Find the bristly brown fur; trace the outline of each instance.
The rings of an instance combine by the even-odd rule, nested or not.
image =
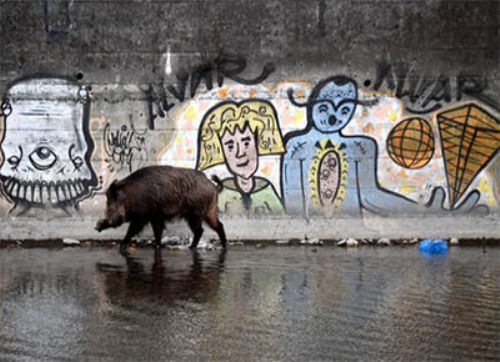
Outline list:
[[[106,218],[99,221],[96,227],[99,231],[109,227],[116,227],[125,222],[130,222],[129,229],[122,243],[125,245],[150,222],[155,235],[155,242],[159,246],[161,242],[161,236],[165,226],[164,222],[175,218],[185,218],[194,234],[194,238],[191,247],[196,247],[203,232],[202,220],[218,233],[221,243],[225,248],[226,242],[224,228],[217,215],[217,195],[222,189],[222,181],[216,176],[212,176],[212,180],[217,183],[217,187],[200,171],[190,169],[167,166],[150,166],[138,170],[118,182],[113,182],[107,192],[107,203]]]

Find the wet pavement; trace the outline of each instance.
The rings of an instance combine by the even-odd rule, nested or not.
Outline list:
[[[455,247],[441,257],[425,257],[419,254],[416,247],[365,248],[345,249],[334,247],[270,247],[237,246],[224,253],[217,251],[183,251],[140,249],[124,257],[114,248],[23,249],[19,248],[0,249],[0,360],[200,360],[450,360],[500,360],[500,247]]]

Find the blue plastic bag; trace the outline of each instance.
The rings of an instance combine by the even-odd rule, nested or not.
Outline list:
[[[430,254],[444,254],[448,251],[448,246],[445,240],[441,239],[425,239],[420,242],[418,247],[419,251],[423,254],[429,255]]]

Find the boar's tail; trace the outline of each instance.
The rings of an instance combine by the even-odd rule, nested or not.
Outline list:
[[[220,193],[223,189],[223,184],[221,180],[218,176],[214,175],[212,175],[211,178],[211,180],[215,182],[217,185],[217,192]]]

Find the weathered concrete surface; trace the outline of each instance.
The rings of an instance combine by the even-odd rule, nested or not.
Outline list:
[[[217,174],[227,182],[220,208],[227,217],[228,234],[233,238],[323,237],[498,236],[500,219],[499,97],[500,93],[500,3],[496,1],[457,1],[311,0],[282,2],[277,0],[194,1],[0,0],[0,96],[3,100],[0,116],[0,239],[120,237],[125,230],[95,235],[91,229],[104,208],[104,191],[111,182],[149,164],[168,164],[201,169],[208,174]],[[222,155],[222,132],[207,141],[205,120],[213,109],[233,100],[235,115],[241,111],[238,103],[258,99],[252,106],[274,115],[262,133],[255,135],[254,169],[245,169],[254,186],[245,194],[240,187],[241,174],[226,151]],[[316,133],[322,116],[299,105],[313,105],[322,87],[332,90],[335,118],[343,124]],[[462,218],[447,211],[459,208],[469,197],[490,209],[487,217]],[[317,208],[332,217],[308,221],[299,216]],[[330,178],[320,179],[326,161],[341,165]],[[200,154],[210,146],[220,152],[204,155],[214,161],[204,168]],[[362,217],[369,206],[374,213],[392,215],[390,219]],[[306,140],[306,155],[292,154]],[[352,105],[343,116],[338,113],[345,101]],[[241,124],[256,133],[256,121]],[[431,197],[438,188],[443,188],[442,200]],[[224,129],[222,109],[217,110],[220,129]],[[261,197],[251,206],[243,200]],[[82,215],[84,221],[65,217],[69,215]],[[424,205],[428,200],[436,201],[428,210]],[[261,134],[276,142],[262,142]],[[264,210],[266,217],[254,217]]]
[[[272,60],[280,67],[277,76],[315,74],[319,67],[329,72],[351,69],[350,74],[359,76],[361,70],[372,68],[374,59],[384,57],[393,61],[404,60],[423,67],[430,74],[445,71],[484,73],[491,79],[492,95],[498,94],[498,81],[499,36],[497,29],[499,21],[499,5],[497,1],[460,1],[440,0],[394,1],[374,0],[362,1],[340,0],[335,1],[313,0],[286,2],[261,0],[157,1],[13,1],[3,0],[1,15],[2,38],[1,80],[6,82],[21,75],[44,72],[74,74],[81,72],[85,80],[93,84],[111,83],[148,83],[164,76],[162,57],[169,50],[182,58],[182,66],[202,56],[216,55],[223,51],[234,54],[240,54],[253,60],[248,62]]]
[[[393,239],[432,238],[499,238],[498,219],[490,216],[481,219],[464,217],[458,218],[432,218],[428,217],[414,218],[384,218],[357,220],[357,219],[310,220],[282,218],[251,220],[238,219],[234,220],[223,220],[229,241],[246,240],[273,240],[313,238],[326,239],[361,238],[380,238],[385,237]],[[21,240],[25,239],[42,240],[58,238],[73,238],[83,240],[121,240],[124,236],[127,229],[125,226],[115,229],[109,229],[100,233],[94,230],[95,220],[88,220],[80,221],[59,219],[53,221],[48,225],[46,221],[31,220],[27,226],[25,221],[19,220],[1,220],[0,225],[0,240]],[[192,235],[185,222],[167,223],[167,229],[164,235],[188,236]],[[154,239],[149,225],[137,239]],[[204,238],[217,238],[216,234],[209,228],[205,226]]]

